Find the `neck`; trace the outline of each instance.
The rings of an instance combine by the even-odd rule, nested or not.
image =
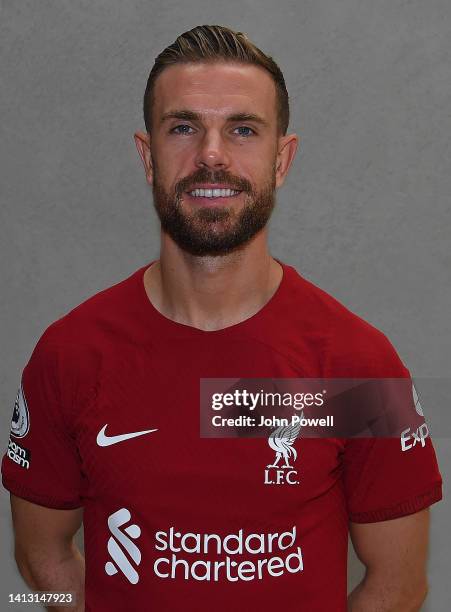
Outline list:
[[[204,257],[194,256],[180,249],[167,235],[163,234],[160,259],[147,269],[144,275],[144,283],[149,300],[160,313],[174,321],[207,331],[218,330],[241,322],[257,313],[269,300],[278,288],[283,274],[281,266],[272,257],[267,249],[266,234],[264,229],[245,248],[224,256],[216,257],[210,256]]]

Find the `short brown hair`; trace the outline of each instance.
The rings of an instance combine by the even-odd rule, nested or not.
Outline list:
[[[234,31],[225,26],[213,25],[202,25],[194,28],[178,36],[174,43],[163,50],[156,58],[148,79],[143,102],[144,121],[148,133],[151,134],[152,112],[154,101],[154,87],[156,79],[166,66],[175,64],[202,61],[202,62],[229,61],[261,66],[269,72],[275,84],[276,90],[277,122],[278,134],[285,135],[287,131],[289,122],[289,99],[283,74],[273,58],[264,53],[252,43],[245,33]]]

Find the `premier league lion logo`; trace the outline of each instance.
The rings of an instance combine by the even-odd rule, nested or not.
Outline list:
[[[11,435],[17,438],[21,438],[25,437],[29,430],[30,426],[30,422],[29,413],[23,390],[22,385],[20,385],[15,402],[14,407],[11,424]]]

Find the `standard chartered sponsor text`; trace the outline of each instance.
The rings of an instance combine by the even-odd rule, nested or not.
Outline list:
[[[189,532],[183,534],[172,527],[167,531],[156,531],[155,536],[155,549],[166,554],[155,559],[153,566],[156,576],[163,579],[183,578],[187,580],[192,579],[200,581],[214,581],[227,580],[231,582],[261,580],[268,576],[280,576],[286,573],[294,574],[303,571],[303,562],[301,546],[296,546],[296,525],[290,531],[270,533],[250,533],[246,535],[243,530],[222,537],[218,534],[204,534]]]

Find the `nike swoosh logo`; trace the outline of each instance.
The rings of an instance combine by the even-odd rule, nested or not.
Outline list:
[[[114,436],[106,436],[105,433],[108,424],[106,424],[99,432],[96,440],[98,445],[102,447],[110,446],[111,445],[130,439],[153,432],[158,431],[158,429],[153,429],[123,434]]]

